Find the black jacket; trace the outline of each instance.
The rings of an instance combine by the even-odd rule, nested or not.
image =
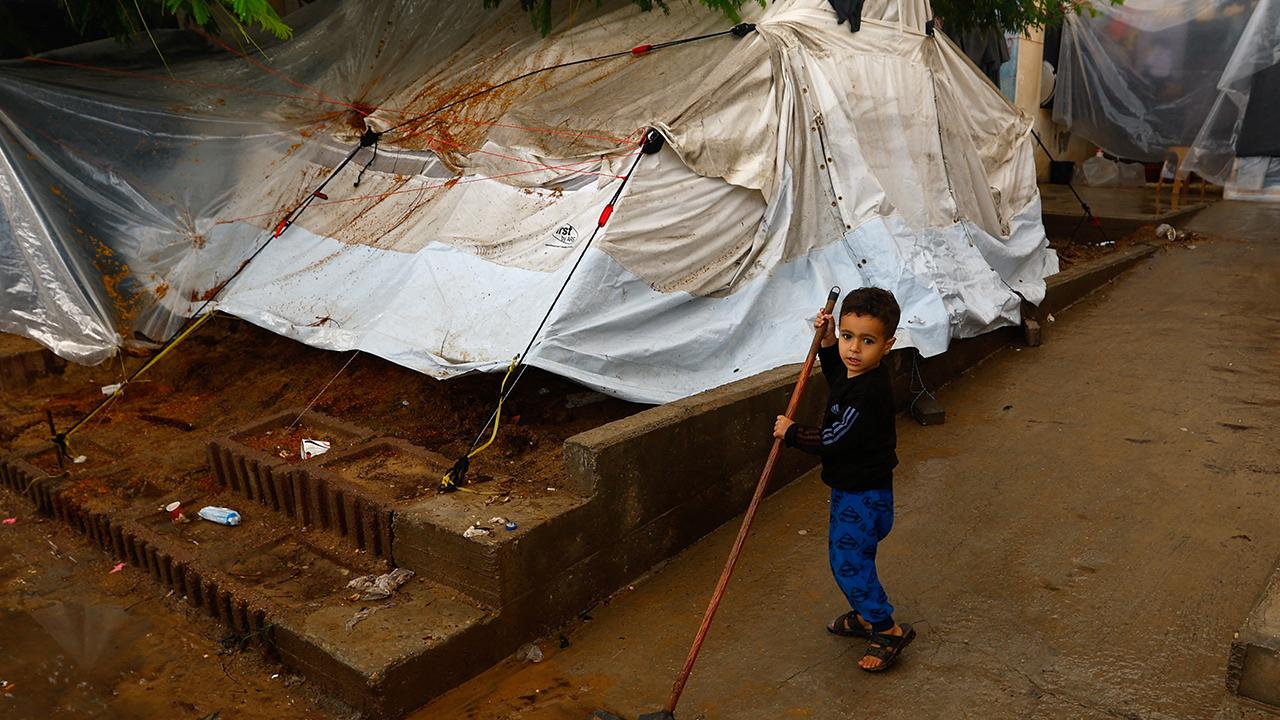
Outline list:
[[[874,369],[854,378],[849,378],[836,346],[819,349],[818,357],[830,390],[821,429],[795,424],[788,429],[784,441],[788,445],[822,458],[822,479],[829,486],[846,492],[892,488],[892,469],[897,465],[895,411],[888,371],[883,363]]]

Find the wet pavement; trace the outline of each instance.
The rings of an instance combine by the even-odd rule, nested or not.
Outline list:
[[[1156,192],[1154,186],[1136,187],[1092,187],[1085,185],[1074,186],[1043,184],[1039,186],[1043,213],[1076,218],[1082,213],[1081,200],[1088,204],[1093,213],[1102,218],[1125,219],[1150,223],[1164,221],[1155,217],[1165,215],[1177,218],[1184,211],[1198,212],[1206,206],[1221,200],[1220,193],[1201,198],[1198,189],[1193,192],[1184,191],[1177,206],[1173,206],[1170,188],[1166,185],[1160,193]]]
[[[1038,348],[1007,349],[936,394],[949,411],[946,425],[926,427],[900,420],[896,527],[881,548],[881,574],[902,619],[915,624],[921,635],[892,673],[871,676],[854,668],[861,646],[826,634],[822,625],[843,609],[825,563],[826,490],[812,475],[768,498],[677,713],[680,718],[1211,718],[1262,717],[1224,698],[1225,665],[1232,632],[1242,622],[1280,556],[1280,446],[1273,431],[1280,420],[1280,212],[1255,205],[1222,203],[1201,214],[1192,228],[1235,236],[1161,251],[1090,298],[1060,314]],[[509,661],[420,711],[414,718],[582,718],[599,706],[629,718],[661,708],[737,528],[723,527],[569,630],[564,650],[554,637],[541,645],[548,658],[538,665]]]

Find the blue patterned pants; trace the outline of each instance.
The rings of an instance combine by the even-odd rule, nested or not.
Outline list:
[[[877,490],[850,492],[832,489],[830,508],[829,537],[828,541],[830,565],[837,584],[848,600],[850,607],[856,611],[879,632],[893,627],[893,608],[877,576],[875,562],[878,543],[889,534],[894,520],[892,490]]]

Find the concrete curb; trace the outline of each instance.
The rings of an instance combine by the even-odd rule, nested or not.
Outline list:
[[[1233,694],[1258,704],[1274,712],[1280,712],[1280,563],[1279,561],[1262,594],[1233,639],[1228,660],[1226,680],[1227,689]]]

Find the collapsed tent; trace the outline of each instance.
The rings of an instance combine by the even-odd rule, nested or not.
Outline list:
[[[0,329],[30,336],[78,363],[100,362],[133,332],[164,339],[215,293],[218,309],[319,348],[365,351],[438,378],[507,368],[560,295],[526,362],[620,397],[645,402],[668,401],[797,360],[811,331],[806,322],[832,285],[888,287],[904,307],[898,345],[937,355],[950,341],[1018,322],[1021,300],[1039,302],[1058,262],[1043,233],[1028,121],[943,36],[927,36],[925,2],[868,1],[859,33],[837,24],[825,0],[782,0],[758,12],[756,31],[740,38],[729,33],[641,53],[627,49],[723,31],[724,17],[691,8],[665,15],[620,5],[538,37],[514,2],[490,11],[479,2],[383,0],[369,3],[317,2],[290,16],[296,37],[257,54],[177,32],[159,37],[169,70],[158,68],[152,48],[95,43],[0,66]],[[651,126],[667,139],[657,155],[639,155],[638,139]],[[351,162],[321,193],[314,190],[354,150]],[[287,229],[281,222],[301,201],[310,205]],[[620,190],[617,208],[605,225],[601,211]]]
[[[1091,16],[1069,17],[1064,27],[1053,119],[1115,155],[1138,160],[1161,161],[1176,147],[1186,156],[1180,172],[1194,172],[1219,184],[1261,184],[1268,173],[1280,184],[1280,146],[1271,127],[1280,106],[1280,3],[1275,0],[1127,0],[1122,6],[1099,5]]]

